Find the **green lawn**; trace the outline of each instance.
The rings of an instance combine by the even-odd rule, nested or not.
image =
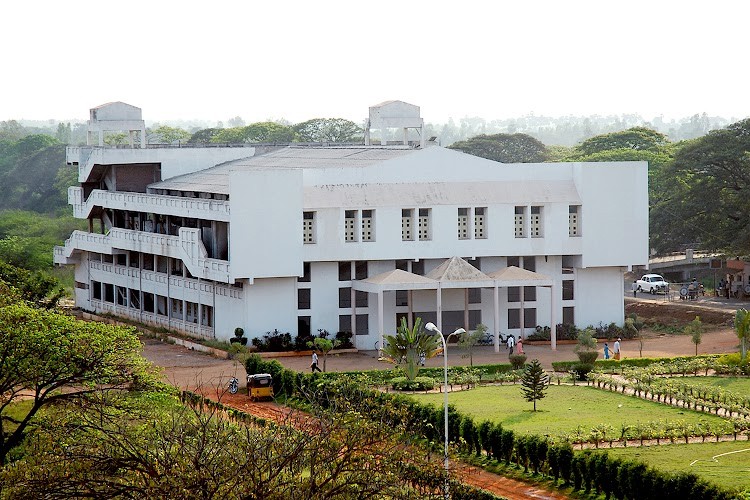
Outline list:
[[[461,412],[473,416],[476,422],[489,420],[502,423],[505,427],[521,433],[556,436],[572,432],[580,425],[587,431],[602,423],[610,425],[618,432],[622,425],[652,422],[660,420],[673,421],[683,420],[689,423],[697,423],[700,419],[714,424],[723,421],[719,417],[660,404],[620,394],[585,386],[551,385],[545,398],[537,402],[537,412],[532,411],[533,406],[522,397],[520,384],[499,386],[485,386],[469,390],[449,393],[449,402]],[[443,394],[414,394],[415,399],[437,405],[443,405]]]
[[[708,377],[697,377],[675,378],[680,382],[692,385],[700,385],[705,386],[718,387],[731,392],[739,394],[746,394],[750,393],[750,378],[744,377],[726,377],[710,376]]]
[[[676,444],[672,445],[630,448],[625,449],[619,448],[612,449],[606,451],[612,456],[641,461],[661,470],[680,472],[692,472],[713,483],[725,488],[750,489],[750,442],[743,440],[742,441],[683,445]]]

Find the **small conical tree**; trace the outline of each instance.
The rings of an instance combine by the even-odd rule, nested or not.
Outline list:
[[[545,397],[545,392],[549,385],[550,376],[546,374],[538,359],[535,359],[525,367],[521,385],[521,390],[525,399],[534,405],[533,411],[536,411],[536,401]]]

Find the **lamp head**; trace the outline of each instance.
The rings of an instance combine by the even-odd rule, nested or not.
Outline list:
[[[464,328],[459,328],[452,333],[459,335],[467,332],[466,331]]]
[[[425,328],[426,330],[434,332],[439,332],[439,331],[435,325],[431,322],[427,322],[429,323],[426,323]]]

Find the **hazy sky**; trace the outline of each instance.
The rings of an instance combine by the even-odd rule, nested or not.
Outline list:
[[[290,1],[276,0],[254,1],[132,0],[125,2],[68,0],[8,0],[0,10],[0,119],[87,119],[89,108],[111,101],[122,101],[142,108],[146,121],[192,120],[225,120],[238,115],[248,122],[283,118],[293,122],[318,117],[344,117],[360,123],[371,105],[397,98],[420,106],[424,120],[435,123],[470,116],[492,119],[534,114],[551,116],[637,113],[648,119],[661,114],[668,118],[704,113],[738,119],[750,116],[746,33],[750,2],[670,0],[601,1],[511,0]]]

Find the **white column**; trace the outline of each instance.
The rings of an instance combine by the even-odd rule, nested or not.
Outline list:
[[[442,332],[442,293],[441,284],[442,283],[438,282],[437,291],[437,316],[436,321],[438,330]]]
[[[383,291],[384,290],[380,289],[377,294],[378,308],[378,322],[379,338],[381,350],[384,344],[384,333],[383,322],[384,324],[383,316],[384,312],[383,301]]]
[[[524,286],[520,286],[520,319],[519,317],[520,329],[519,338],[524,338],[525,314],[525,303],[524,290]]]
[[[550,300],[551,314],[551,348],[553,351],[556,350],[556,326],[558,322],[557,319],[558,302],[556,293],[557,287],[555,286],[556,280],[553,280],[553,284],[549,287],[551,296]]]
[[[499,327],[500,323],[499,312],[499,288],[497,284],[496,284],[493,291],[494,299],[494,349],[496,353],[499,353]]]

